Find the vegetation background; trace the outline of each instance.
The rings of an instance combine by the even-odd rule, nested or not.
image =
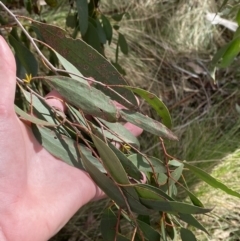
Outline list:
[[[131,85],[137,86],[148,90],[160,97],[168,107],[173,119],[174,132],[178,136],[180,141],[176,143],[167,143],[168,152],[181,159],[189,161],[198,165],[231,187],[236,191],[240,192],[239,180],[240,176],[240,169],[238,162],[240,155],[239,143],[240,135],[240,113],[239,109],[240,101],[239,62],[238,57],[229,68],[218,70],[216,74],[217,85],[213,83],[208,71],[211,60],[216,51],[232,39],[233,35],[231,31],[220,26],[215,26],[206,20],[206,12],[219,12],[222,1],[212,0],[101,0],[100,9],[105,15],[127,11],[130,17],[124,16],[120,24],[120,31],[126,38],[129,48],[128,57],[120,53],[119,62],[126,73],[126,78]],[[197,234],[198,240],[240,240],[240,205],[238,200],[211,189],[192,178],[191,183],[198,197],[206,204],[210,203],[216,206],[212,213],[202,220],[212,236],[208,237],[201,232]],[[98,227],[102,209],[108,205],[108,199],[100,202],[91,203],[80,210],[70,221],[51,241],[70,241],[93,240],[98,241],[102,240]],[[46,11],[41,17],[48,22],[63,27],[68,13],[68,7],[62,4],[61,8]],[[162,153],[158,140],[147,134],[143,134],[140,139],[143,153],[161,157]],[[222,10],[222,17],[234,20],[235,15],[229,9],[239,1],[230,0]],[[117,41],[117,35],[114,31],[113,43],[105,49],[105,53],[110,59],[114,58]],[[142,111],[149,116],[157,118],[142,102],[141,105]]]

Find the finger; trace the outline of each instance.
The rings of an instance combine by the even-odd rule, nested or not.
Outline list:
[[[14,100],[16,84],[16,67],[15,60],[13,54],[5,40],[4,40],[2,36],[0,36],[0,89],[0,111],[1,111],[0,115],[4,114],[14,113]]]
[[[66,107],[65,102],[62,96],[55,90],[51,91],[49,94],[48,93],[45,97],[47,103],[52,107],[57,108],[55,109],[62,111],[60,112],[64,112],[66,111]]]
[[[124,127],[132,133],[133,135],[137,137],[141,135],[143,131],[144,130],[139,127],[131,123],[127,122],[125,125],[124,123]]]

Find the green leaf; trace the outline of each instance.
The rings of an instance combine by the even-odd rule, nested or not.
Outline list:
[[[168,241],[167,238],[166,233],[166,229],[165,222],[163,218],[161,218],[160,222],[161,232],[162,240],[164,241]]]
[[[115,240],[115,236],[116,237],[116,241],[130,241],[130,240],[118,233],[116,234],[116,232],[119,232],[116,229],[118,222],[116,215],[115,215],[111,209],[112,208],[108,208],[104,210],[103,214],[102,214],[100,227],[102,236],[104,240],[105,241],[111,241]]]
[[[137,192],[139,196],[140,197],[145,199],[158,200],[164,200],[164,198],[157,193],[152,190],[149,189],[145,186],[141,186],[137,185],[134,187]]]
[[[101,45],[99,35],[96,28],[94,26],[91,22],[88,23],[88,27],[87,31],[83,37],[82,35],[82,39],[88,44],[98,51],[100,54],[104,55],[103,48]]]
[[[124,35],[120,33],[117,34],[119,34],[118,41],[119,46],[123,54],[127,55],[128,53],[128,45]]]
[[[76,0],[76,5],[78,13],[79,25],[80,31],[82,36],[84,36],[86,34],[88,27],[88,1],[86,0]]]
[[[100,82],[109,85],[126,85],[126,81],[112,65],[100,54],[95,50],[80,39],[75,39],[69,38],[65,36],[66,32],[62,29],[55,26],[34,22],[33,27],[36,32],[41,34],[46,43],[70,62],[85,76],[90,77],[90,76]],[[109,96],[123,105],[127,107],[132,107],[124,100],[108,88],[101,86],[97,83],[97,88]],[[113,87],[114,90],[120,94],[134,105],[137,106],[137,102],[135,97],[132,92],[122,88],[118,87]]]
[[[32,0],[24,0],[24,6],[26,10],[27,10],[29,14],[32,14],[32,9],[33,7]]]
[[[203,203],[196,197],[193,193],[183,186],[180,187],[183,188],[185,190],[189,197],[191,201],[195,206],[204,207]]]
[[[139,227],[143,233],[145,238],[151,241],[157,241],[161,240],[160,234],[153,228],[149,225],[147,223],[143,222],[138,219],[137,218],[137,222]]]
[[[217,65],[222,58],[225,53],[230,45],[230,43],[227,44],[218,50],[216,54],[214,56],[212,60],[212,65],[215,66]]]
[[[234,196],[240,198],[240,193],[236,192],[229,188],[221,182],[216,179],[204,171],[199,168],[189,164],[185,162],[184,163],[185,167],[186,167],[198,177],[203,181],[207,183],[209,185],[215,188],[219,189],[232,196]]]
[[[66,107],[67,106],[69,111],[73,116],[75,121],[76,121],[81,125],[87,127],[87,123],[86,122],[84,117],[83,119],[83,117],[77,109],[70,105],[66,103]]]
[[[125,170],[128,174],[128,175],[137,180],[140,181],[141,178],[142,180],[142,175],[141,173],[131,161],[119,150],[111,143],[109,143],[109,147],[113,150],[115,154],[118,158],[123,166]]]
[[[56,7],[58,5],[58,1],[56,0],[45,0],[45,2],[46,2],[48,6],[52,7]]]
[[[117,134],[113,140],[120,142],[124,142],[123,141],[136,147],[137,148],[141,147],[140,146],[138,139],[128,130],[120,123],[112,123],[105,121],[101,119],[100,120],[101,122],[112,131],[116,134]],[[116,136],[118,136],[123,140],[121,140]],[[107,133],[111,134],[110,132]],[[106,129],[106,131],[105,134],[107,131]]]
[[[63,76],[46,76],[43,80],[55,89],[70,103],[81,109],[84,113],[88,114],[105,119],[106,120],[115,122],[118,117],[118,111],[113,103],[109,97],[105,95],[100,91],[93,87],[88,84],[84,84],[83,82]]]
[[[120,28],[120,26],[118,25],[113,25],[113,28],[118,31]]]
[[[239,26],[240,24],[240,10],[238,10],[236,18],[236,22],[237,22]]]
[[[180,213],[176,216],[179,218],[183,221],[192,226],[199,229],[200,230],[204,231],[205,233],[209,234],[202,224],[194,217],[192,216],[193,215]]]
[[[170,218],[170,216],[171,215],[167,214],[165,216],[165,223],[169,224],[165,226],[167,227],[165,227],[167,235],[172,239],[170,240],[175,240],[177,236],[177,231],[175,227],[175,225]]]
[[[72,166],[74,166],[83,170],[85,170],[85,169],[82,164],[79,153],[78,148],[81,150],[94,167],[99,169],[100,171],[105,172],[106,172],[102,165],[99,162],[96,158],[92,156],[92,152],[85,146],[81,144],[77,145],[75,141],[64,135],[59,134],[57,130],[52,130],[44,127],[33,125],[32,126],[32,130],[34,135],[41,145],[50,153],[54,156],[62,160],[68,164]]]
[[[116,202],[118,206],[119,206],[122,208],[126,207],[126,205],[122,195],[118,188],[109,177],[99,171],[99,169],[95,167],[85,155],[81,152],[82,159],[84,166],[91,177],[94,181],[94,182],[98,184],[98,185],[104,192],[104,193]]]
[[[63,66],[65,70],[69,72],[70,77],[77,80],[83,83],[89,83],[84,78],[80,78],[83,77],[83,76],[78,69],[62,56],[58,53],[55,50],[54,52],[56,55],[58,59]]]
[[[179,202],[175,201],[164,201],[148,199],[144,198],[140,198],[141,203],[145,205],[145,206],[154,210],[165,212],[176,212],[190,214],[202,214],[207,213],[211,211],[211,209],[209,209],[193,206],[186,203]]]
[[[56,118],[56,114],[47,103],[42,100],[33,94],[32,95],[28,92],[23,89],[22,90],[23,94],[26,99],[28,102],[33,108],[33,112],[35,116],[41,119],[43,119],[50,123],[54,125],[58,125],[58,130],[63,134],[69,137],[71,137],[70,136],[64,127],[63,128],[61,121]],[[60,115],[59,116],[65,115],[65,114],[61,112],[56,112]]]
[[[77,23],[77,14],[71,15],[73,14],[69,14],[66,18],[66,26],[71,28],[74,29],[76,27]]]
[[[220,67],[225,68],[229,66],[234,60],[235,57],[239,54],[240,50],[240,36],[231,41],[230,45],[229,46],[226,51],[222,57],[222,59],[220,63],[219,64]]]
[[[127,176],[125,171],[121,163],[117,157],[112,150],[108,147],[106,143],[105,143],[100,139],[96,136],[92,134],[92,139],[97,149],[102,161],[103,161],[103,164],[107,171],[110,175],[117,183],[122,184],[130,184],[130,183]]]
[[[172,127],[172,122],[170,114],[167,108],[163,102],[155,95],[145,90],[136,87],[126,86],[122,86],[132,91],[141,97],[153,108],[154,108],[157,113],[161,118],[162,123],[167,127],[170,128]]]
[[[197,241],[196,237],[195,236],[190,230],[183,228],[181,228],[180,231],[182,241]]]
[[[184,165],[183,164],[178,167],[172,172],[171,173],[171,177],[169,179],[169,185],[172,185],[176,183],[180,178],[182,174]]]
[[[14,105],[15,109],[15,111],[20,117],[20,119],[26,120],[31,122],[32,123],[45,126],[56,126],[56,124],[53,124],[43,120],[37,118],[33,116],[28,114],[24,111],[19,108],[18,106]]]
[[[105,33],[103,28],[99,20],[97,19],[95,19],[96,23],[97,32],[99,36],[100,41],[102,44],[106,44],[107,39],[106,37],[106,33]]]
[[[169,129],[159,122],[150,118],[147,116],[145,116],[140,113],[128,110],[121,109],[120,112],[121,117],[126,121],[131,123],[141,128],[146,131],[155,135],[170,139],[171,140],[178,140],[178,139]]]
[[[146,172],[153,172],[151,167],[148,161],[142,155],[138,154],[133,154],[129,156],[128,155],[128,159],[141,171]],[[154,172],[163,174],[166,173],[166,168],[161,161],[154,157],[148,157],[148,159],[152,165],[153,169],[154,167]]]
[[[125,12],[121,13],[120,14],[118,13],[114,14],[111,16],[114,20],[118,22],[121,21],[123,16],[124,16]]]
[[[101,17],[104,31],[105,31],[106,37],[108,41],[109,45],[111,44],[113,32],[112,29],[112,27],[107,17],[105,17],[102,13]]]
[[[10,34],[9,37],[9,41],[11,45],[12,45],[19,60],[28,73],[26,74],[32,74],[32,76],[36,76],[38,72],[38,64],[34,56],[29,49],[25,47],[22,43],[18,41]]]

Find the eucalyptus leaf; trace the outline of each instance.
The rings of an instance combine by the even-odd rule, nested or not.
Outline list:
[[[24,111],[19,108],[18,106],[14,105],[15,109],[15,111],[20,117],[20,119],[26,120],[34,124],[46,126],[56,126],[56,125],[43,120],[37,118],[33,116],[28,114]]]
[[[180,231],[182,241],[197,241],[196,237],[195,236],[189,229],[181,228]]]
[[[125,155],[111,143],[109,143],[109,147],[113,150],[115,154],[118,158],[123,166],[125,170],[128,174],[130,176],[133,178],[134,178],[139,181],[142,179],[142,175],[138,168],[130,161],[126,155]]]
[[[81,109],[84,113],[88,114],[105,119],[106,120],[115,122],[118,117],[118,111],[113,103],[109,97],[105,95],[100,91],[93,87],[88,84],[83,83],[71,78],[63,76],[46,76],[43,80],[48,84],[59,92],[69,103],[74,105]]]
[[[103,239],[105,240],[103,241],[114,241],[112,240],[121,241],[130,241],[130,240],[118,233],[118,230],[116,230],[116,228],[118,224],[117,216],[115,215],[111,209],[112,208],[108,208],[104,210],[103,214],[102,214],[100,227]],[[116,233],[117,231],[117,234]]]
[[[91,177],[94,181],[104,192],[107,195],[116,202],[118,206],[122,208],[126,207],[126,204],[122,195],[118,188],[111,179],[99,171],[89,160],[83,153],[81,153],[82,159],[84,166]]]
[[[159,122],[141,114],[141,113],[123,109],[119,111],[121,116],[125,121],[127,121],[139,127],[148,132],[158,136],[172,140],[178,140],[178,139],[169,129]]]
[[[232,196],[234,196],[240,198],[240,193],[236,192],[229,188],[221,182],[216,179],[201,169],[185,162],[184,163],[185,167],[186,167],[198,177],[203,181],[207,183],[209,185],[215,188],[219,189]]]
[[[145,238],[146,238],[150,241],[157,241],[161,240],[160,234],[151,226],[146,223],[141,221],[138,219],[137,218],[137,223],[139,227],[143,233]]]
[[[88,27],[87,31],[83,37],[82,35],[82,38],[87,44],[91,46],[96,50],[102,55],[104,55],[103,46],[102,48],[98,32],[96,28],[91,22],[88,23]]]
[[[87,31],[88,27],[88,1],[86,0],[76,0],[76,5],[78,13],[79,25],[80,31],[82,35],[83,37]]]
[[[96,136],[92,134],[92,139],[97,149],[102,161],[103,161],[103,164],[107,171],[110,175],[117,183],[122,184],[130,184],[126,173],[121,163],[113,151],[108,147],[106,143],[105,143],[100,139]]]
[[[102,172],[106,172],[102,165],[99,162],[96,158],[92,156],[92,152],[85,146],[81,144],[77,144],[75,141],[68,137],[64,135],[59,134],[57,130],[58,129],[47,129],[49,128],[33,125],[32,126],[32,130],[34,135],[41,145],[50,153],[54,156],[62,160],[68,164],[72,166],[74,166],[83,170],[85,170],[83,165],[79,154],[79,149],[83,153],[92,164]]]
[[[194,217],[190,214],[186,214],[180,213],[176,216],[179,218],[183,221],[192,226],[199,229],[200,230],[204,231],[205,233],[209,234],[202,224]]]
[[[112,27],[107,17],[102,14],[101,16],[104,32],[105,30],[106,37],[108,41],[109,45],[111,44],[113,32],[112,29]]]
[[[35,31],[41,34],[46,43],[70,62],[85,76],[94,78],[98,81],[106,84],[107,85],[126,85],[126,81],[112,65],[100,54],[94,49],[80,39],[74,39],[66,37],[66,32],[62,29],[55,26],[45,24],[38,22],[34,22],[33,27]],[[104,86],[97,85],[98,89],[102,90],[106,94],[123,105],[131,108],[132,106],[108,88]],[[114,90],[120,94],[126,99],[131,102],[135,106],[137,106],[137,102],[135,97],[131,91],[118,87],[113,87]]]
[[[101,122],[112,131],[116,134],[118,135],[116,136],[115,136],[114,140],[119,142],[123,142],[123,141],[134,146],[139,149],[140,145],[138,139],[128,130],[120,123],[111,123],[104,120],[100,119]],[[110,132],[107,133],[111,134]],[[120,137],[121,139],[117,138]],[[106,131],[105,134],[107,131],[106,129]]]
[[[176,183],[177,181],[178,183],[178,181],[182,175],[183,170],[184,166],[183,164],[178,167],[172,172],[171,173],[169,180],[169,185],[172,185]]]
[[[65,70],[69,72],[70,77],[86,84],[88,83],[87,80],[81,77],[84,77],[77,68],[73,65],[66,59],[61,55],[55,51],[54,52],[56,55],[58,59],[65,69]],[[71,73],[73,74],[70,74]]]
[[[161,118],[162,123],[168,128],[171,128],[172,126],[172,122],[170,114],[167,108],[163,102],[155,95],[154,94],[142,89],[135,87],[127,86],[123,86],[123,87],[133,91],[135,93],[144,99],[157,113]]]
[[[190,214],[202,214],[210,212],[213,209],[208,209],[194,206],[190,205],[189,204],[175,201],[164,201],[148,199],[144,198],[140,198],[141,203],[145,205],[147,207],[154,210],[165,212],[174,212]]]
[[[31,51],[27,48],[20,42],[13,37],[14,36],[10,34],[9,37],[9,41],[11,45],[12,45],[19,60],[27,72],[28,75],[36,76],[38,72],[38,63],[35,58]]]
[[[146,158],[139,154],[133,154],[129,156],[128,155],[128,159],[141,171],[146,172],[153,172],[152,167],[156,173],[165,173],[167,172],[166,168],[161,161],[154,157],[148,157],[148,161]],[[149,160],[152,166],[150,166],[149,162]]]
[[[119,46],[123,54],[127,55],[128,53],[128,45],[124,35],[120,33],[117,34],[119,34],[118,41]]]

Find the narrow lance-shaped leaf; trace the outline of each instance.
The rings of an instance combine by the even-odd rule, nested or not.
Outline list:
[[[44,24],[38,22],[34,22],[33,27],[36,32],[40,33],[48,45],[52,47],[56,51],[73,64],[84,76],[93,78],[100,82],[104,83],[108,85],[126,85],[126,81],[114,67],[100,54],[94,49],[88,45],[80,39],[75,40],[71,38],[66,37],[66,32],[62,29],[55,26]],[[113,99],[126,106],[131,108],[132,106],[108,88],[106,88],[103,86],[97,85],[99,90],[101,90]],[[128,90],[118,87],[114,87],[112,88],[120,94],[134,105],[137,106],[137,102],[132,92]]]
[[[167,108],[163,102],[155,95],[154,94],[142,89],[135,87],[127,86],[123,86],[123,87],[131,90],[138,95],[144,99],[157,113],[161,118],[162,123],[167,127],[170,128],[172,127],[172,122],[170,114]]]
[[[115,122],[118,117],[118,111],[110,98],[102,93],[102,92],[91,86],[65,76],[48,76],[43,79],[48,84],[58,91],[68,102],[76,106],[81,109],[84,113],[99,117],[109,121]]]
[[[20,42],[13,37],[13,35],[9,35],[9,41],[13,47],[18,58],[21,63],[27,72],[27,74],[31,74],[32,76],[36,76],[38,72],[38,64],[34,56],[28,48],[27,48]]]
[[[127,55],[128,53],[128,45],[124,35],[120,33],[117,34],[119,34],[118,43],[121,50],[123,54]]]
[[[237,37],[233,40],[232,40],[230,45],[222,57],[222,59],[219,65],[220,67],[225,68],[229,66],[233,61],[235,57],[239,54],[240,50],[240,37]]]
[[[177,181],[178,183],[178,181],[182,174],[184,165],[180,165],[180,166],[176,168],[172,173],[171,171],[171,175],[169,179],[169,185],[175,184]]]
[[[87,157],[90,162],[91,160],[92,165],[96,166],[100,171],[105,172],[105,170],[99,161],[94,157],[93,157],[91,152],[86,146],[79,144],[78,144],[73,140],[66,136],[59,134],[57,130],[52,130],[45,127],[37,126],[36,125],[32,125],[32,130],[34,135],[41,145],[50,153],[54,156],[62,160],[68,164],[84,170],[84,168],[78,152],[78,148],[80,148],[82,153]]]
[[[101,16],[104,32],[105,30],[106,37],[108,41],[109,45],[111,44],[113,32],[112,29],[112,27],[107,17],[102,14]]]
[[[126,205],[122,195],[118,188],[109,177],[108,177],[99,171],[89,160],[83,153],[80,153],[82,157],[82,159],[84,166],[91,177],[94,181],[94,182],[98,184],[98,185],[104,192],[107,195],[116,202],[119,207],[124,208]]]
[[[146,131],[155,135],[159,136],[172,140],[178,140],[178,139],[169,129],[159,122],[141,114],[141,113],[128,110],[120,110],[120,114],[123,119],[141,128]]]
[[[101,223],[100,225],[102,236],[104,240],[105,241],[114,241],[116,236],[116,241],[130,241],[130,240],[118,233],[118,229],[117,231],[116,229],[118,222],[117,217],[110,208],[108,208],[104,210],[104,211],[101,218]],[[117,232],[117,235],[116,233]]]
[[[65,69],[65,70],[69,72],[71,77],[72,78],[84,83],[89,83],[83,78],[80,77],[84,77],[83,76],[78,69],[62,56],[57,52],[55,50],[54,52],[56,55],[58,59]]]
[[[153,200],[144,198],[140,198],[141,203],[145,205],[145,206],[154,210],[165,212],[175,212],[189,214],[202,214],[210,212],[213,209],[208,209],[190,205],[185,203],[174,201],[167,201]]]
[[[193,206],[186,203],[176,201],[164,200],[164,196],[159,195],[159,194],[160,189],[157,193],[153,190],[157,188],[152,188],[151,185],[148,189],[148,186],[144,184],[136,185],[135,188],[139,195],[141,203],[145,205],[145,206],[154,210],[156,210],[164,212],[174,212],[190,214],[195,214],[206,213],[211,211],[211,209],[209,209]]]
[[[122,142],[122,140],[129,144],[130,144],[136,147],[137,148],[141,147],[140,146],[138,139],[128,130],[120,123],[110,123],[101,119],[99,120],[114,133],[117,134],[114,140],[119,141],[117,142]],[[120,137],[121,139],[117,138]],[[106,131],[107,133],[107,130]]]
[[[84,34],[85,35],[86,32],[88,28],[88,1],[86,0],[76,0],[76,4],[78,13],[79,25],[80,31],[83,37]]]
[[[154,172],[164,174],[162,173],[167,173],[166,168],[161,161],[154,157],[148,157],[148,160],[146,158],[139,154],[133,154],[129,156],[128,155],[128,159],[141,171],[146,172],[153,172],[152,167],[154,170]],[[149,162],[147,161],[149,160]]]
[[[141,177],[142,179],[142,175],[141,173],[123,153],[118,149],[110,142],[108,142],[108,145],[118,158],[120,161],[125,170],[129,175],[130,176],[140,181]],[[104,140],[104,136],[99,132],[97,132],[93,127],[92,130],[93,134],[94,134],[99,137],[103,140]]]
[[[184,161],[184,165],[192,172],[203,181],[207,183],[209,185],[215,188],[219,189],[232,196],[234,196],[240,198],[240,193],[236,192],[229,188],[221,182],[216,179],[204,171],[199,168],[189,164],[185,162]]]
[[[202,224],[194,217],[192,216],[193,215],[180,213],[176,216],[179,218],[183,221],[192,226],[199,229],[200,230],[204,231],[205,233],[209,234]]]
[[[85,34],[82,38],[87,44],[91,46],[96,50],[102,55],[104,55],[103,47],[102,46],[100,40],[99,35],[95,26],[90,22],[88,24],[88,28],[86,33]]]
[[[19,107],[15,105],[14,108],[15,106],[15,111],[20,117],[20,119],[26,120],[31,122],[32,123],[39,125],[48,126],[56,126],[56,124],[53,124],[43,120],[39,119],[34,116],[30,115],[24,111],[19,108]]]
[[[105,167],[110,175],[117,183],[124,184],[130,184],[129,180],[123,167],[117,157],[111,149],[100,139],[96,136],[92,134],[92,138],[95,145],[97,149]]]
[[[181,228],[180,231],[182,241],[197,241],[196,237],[195,236],[190,230],[183,228]]]
[[[147,240],[156,241],[157,241],[161,240],[160,235],[154,228],[144,222],[141,221],[137,219],[137,222],[140,229],[143,233],[145,238],[147,238]]]

